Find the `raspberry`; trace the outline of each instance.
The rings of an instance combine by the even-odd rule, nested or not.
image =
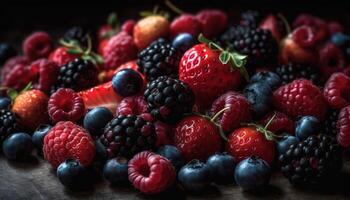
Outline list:
[[[8,60],[6,62],[3,66],[1,70],[1,80],[4,80],[4,78],[17,64],[21,64],[25,65],[30,64],[30,62],[28,58],[24,56],[16,56],[12,58],[11,58]]]
[[[320,90],[314,85],[309,81],[305,79],[298,79],[294,81],[279,88],[275,91],[273,95],[276,108],[280,111],[286,114],[294,119],[303,116],[309,115],[317,117],[319,120],[323,120],[327,110],[327,105]]]
[[[45,32],[34,32],[34,33],[28,36],[25,40],[22,47],[25,55],[32,60],[34,60],[40,58],[44,58],[48,56],[49,56],[53,46],[51,37]]]
[[[124,22],[121,28],[121,30],[129,34],[130,35],[134,34],[133,33],[133,29],[136,24],[135,20],[128,20]]]
[[[340,49],[336,46],[334,44],[328,43],[323,47],[319,50],[320,64],[320,70],[325,77],[327,78],[336,72],[339,72],[345,69],[346,65],[346,60],[344,55],[341,49]]]
[[[235,128],[239,127],[242,122],[248,122],[251,118],[251,108],[250,104],[246,98],[242,95],[236,92],[232,92],[230,91],[224,94],[214,101],[211,110],[211,114],[212,116],[224,109],[228,110],[224,111],[220,118],[217,120],[225,132],[233,131]]]
[[[337,127],[337,135],[336,137],[338,142],[341,146],[345,148],[349,148],[350,146],[350,106],[349,106],[342,108],[338,116]]]
[[[275,117],[267,128],[270,131],[276,134],[288,133],[289,134],[294,134],[295,130],[295,126],[294,121],[289,118],[288,116],[283,113],[279,112],[275,111],[277,112],[272,112],[263,117],[259,122],[262,126],[265,126],[272,118],[275,114]]]
[[[195,16],[188,14],[183,14],[173,20],[170,26],[170,32],[171,38],[173,38],[177,36],[178,34],[183,33],[188,33],[192,35],[193,37],[197,37],[201,31],[201,24]]]
[[[95,153],[95,146],[93,140],[86,130],[79,126],[71,122],[67,121],[58,122],[54,127],[50,129],[49,133],[45,136],[44,141],[43,151],[45,159],[51,164],[53,168],[57,168],[59,164],[63,162],[67,159],[75,159],[79,161],[82,165],[86,166],[90,165],[93,160]]]
[[[315,30],[308,26],[301,26],[294,30],[292,34],[292,39],[303,48],[310,48],[315,46],[317,42],[315,34],[316,34]]]
[[[56,49],[50,54],[48,59],[54,62],[59,66],[65,65],[66,64],[70,62],[75,60],[75,59],[79,57],[75,54],[70,54],[67,52],[68,48],[64,47],[59,47]]]
[[[202,28],[202,32],[206,38],[212,38],[219,35],[220,34],[226,29],[228,25],[228,21],[227,16],[223,11],[219,10],[215,10],[206,9],[208,10],[203,10],[199,12],[196,16],[197,20],[201,23]]]
[[[342,73],[334,73],[328,80],[326,84],[325,85],[323,94],[329,106],[335,109],[340,109],[349,105],[350,103],[350,93],[349,95],[350,87],[350,79],[349,77]]]
[[[148,106],[146,101],[143,96],[134,96],[132,97],[127,97],[122,100],[119,104],[116,111],[116,115],[138,115],[145,116],[149,115],[150,119],[149,117],[148,119],[152,120],[151,117],[152,118],[148,112]]]
[[[295,28],[303,26],[308,26],[312,28],[315,32],[315,39],[318,42],[325,40],[329,33],[328,31],[328,27],[327,23],[323,20],[319,18],[310,15],[304,14],[302,14],[298,16],[293,23],[293,27]]]
[[[159,155],[146,151],[144,151],[134,156],[134,158],[129,161],[128,168],[129,180],[133,185],[133,186],[139,190],[143,193],[148,194],[154,194],[159,193],[165,190],[171,186],[175,181],[176,177],[176,173],[174,168],[171,162],[167,159]]]
[[[45,92],[49,92],[51,87],[54,85],[57,79],[58,73],[58,68],[55,63],[46,59],[40,59],[36,61],[32,63],[31,62],[30,69],[33,74],[37,74],[37,80],[34,81],[34,88],[38,89]]]
[[[130,35],[124,32],[120,32],[120,33],[116,35],[109,39],[108,43],[105,46],[102,53],[103,59],[104,57],[105,65],[106,69],[115,69],[126,62],[130,61],[136,58],[137,56],[137,51],[138,51],[133,39]]]
[[[157,137],[156,146],[159,147],[163,145],[167,145],[172,143],[171,139],[169,138],[173,138],[173,135],[170,134],[173,133],[172,128],[171,126],[167,124],[160,121],[158,121],[154,123],[155,129],[155,130]]]
[[[28,83],[32,81],[35,77],[34,78],[30,72],[30,71],[29,67],[23,64],[18,64],[13,67],[13,68],[9,73],[5,75],[2,81],[2,85],[6,87],[11,88],[16,90],[20,90],[24,88]]]
[[[65,88],[61,88],[52,94],[49,100],[48,106],[49,114],[52,120],[56,123],[60,121],[77,121],[83,116],[85,108],[83,100],[79,95],[72,90],[70,89]]]

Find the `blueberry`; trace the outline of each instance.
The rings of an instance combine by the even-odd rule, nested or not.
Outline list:
[[[112,120],[113,116],[113,115],[111,112],[111,111],[104,107],[96,107],[88,112],[85,116],[83,121],[83,125],[86,130],[92,135],[94,136],[98,136],[102,135],[104,127],[105,127],[108,122]]]
[[[275,89],[280,86],[281,82],[281,80],[279,76],[276,73],[268,71],[263,71],[265,72],[259,72],[252,76],[249,82],[252,83],[259,82],[263,82],[267,84],[273,89]]]
[[[182,186],[188,191],[193,192],[197,192],[204,189],[210,185],[211,181],[211,172],[209,167],[204,163],[198,160],[193,160],[181,168],[178,174],[178,179]]]
[[[37,149],[37,150],[41,152],[42,151],[44,138],[52,127],[51,125],[45,124],[41,124],[35,131],[32,136],[32,139],[33,143]]]
[[[110,182],[112,184],[123,184],[128,183],[128,160],[125,158],[121,157],[118,157],[108,160],[104,166],[103,170],[103,174],[104,178]]]
[[[277,148],[278,155],[282,155],[283,154],[288,150],[291,145],[296,144],[298,143],[298,139],[294,136],[289,135],[285,135],[281,140],[276,143],[276,150]]]
[[[258,118],[263,116],[270,110],[272,98],[272,91],[271,87],[267,84],[262,82],[256,82],[254,83],[249,84],[244,88],[243,92],[244,96],[245,96],[252,106],[254,113],[255,117]]]
[[[30,135],[26,133],[14,133],[6,139],[3,143],[3,151],[5,155],[8,159],[12,159],[12,160],[24,158],[30,155],[33,149],[33,143]]]
[[[85,188],[90,186],[92,181],[92,177],[90,172],[87,168],[80,164],[80,162],[76,160],[72,159],[69,159],[59,165],[57,169],[57,176],[62,184],[68,188],[74,189],[78,189]]]
[[[215,183],[220,184],[226,184],[233,183],[234,181],[235,160],[232,156],[226,153],[217,153],[209,157],[206,163],[210,169],[212,174],[213,180]]]
[[[332,34],[331,41],[331,42],[337,46],[337,47],[342,48],[343,48],[349,45],[350,43],[350,36],[343,33],[337,33],[333,35]]]
[[[166,146],[162,146],[157,150],[157,154],[158,154],[170,160],[174,166],[176,170],[178,170],[184,165],[184,161],[183,157],[181,153],[175,146],[169,145],[164,145]]]
[[[6,97],[1,97],[0,100],[0,109],[5,109],[9,108],[12,102],[11,99],[10,99]]]
[[[263,160],[254,156],[252,156],[248,158],[241,161],[237,166],[235,170],[235,180],[238,185],[244,190],[248,191],[255,190],[259,189],[268,184],[271,176],[271,170],[269,165]]]
[[[99,139],[98,139],[96,140],[95,141],[96,154],[95,159],[98,161],[100,161],[104,163],[108,158],[106,147],[103,145]]]
[[[196,44],[196,40],[191,34],[187,33],[182,33],[178,35],[173,39],[172,44],[173,47],[181,52],[185,52],[186,51],[190,48]]]
[[[112,82],[112,86],[115,92],[121,96],[124,97],[132,96],[137,94],[142,88],[143,84],[143,82],[142,78],[139,73],[131,69],[123,69],[113,76]]]
[[[295,133],[296,137],[301,141],[306,139],[307,138],[312,135],[318,134],[321,128],[320,122],[319,121],[316,117],[310,116],[304,116],[296,122],[296,126]]]

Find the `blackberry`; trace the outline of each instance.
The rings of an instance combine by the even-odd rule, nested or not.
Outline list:
[[[227,30],[220,38],[221,42],[220,43],[224,46],[231,50],[237,51],[242,54],[248,56],[247,66],[255,67],[258,66],[268,66],[277,63],[278,46],[277,42],[272,36],[270,31],[257,28],[253,28],[238,26],[236,27],[232,27]]]
[[[0,109],[0,141],[2,141],[8,136],[18,130],[19,130],[19,126],[17,122],[17,118],[16,118],[15,114],[8,109]]]
[[[17,55],[17,53],[13,46],[9,44],[5,43],[0,43],[0,65],[2,65],[10,58]]]
[[[147,85],[147,88],[144,93],[145,99],[147,100],[150,113],[157,119],[165,122],[174,123],[182,117],[184,113],[188,113],[192,112],[192,108],[194,104],[195,99],[194,94],[190,88],[186,84],[179,80],[164,76],[162,76],[151,82]]]
[[[325,134],[335,137],[337,133],[337,129],[336,126],[338,119],[339,111],[337,110],[329,110],[325,120],[323,124],[323,130]]]
[[[80,59],[82,58],[78,58],[60,67],[59,72],[59,73],[56,85],[54,86],[52,90],[54,90],[60,88],[70,88],[76,91],[78,91],[89,88],[93,86],[98,82],[97,73],[98,72],[96,66],[95,66],[90,62],[86,60]]]
[[[248,10],[244,12],[241,15],[240,25],[242,26],[251,27],[249,28],[254,28],[258,27],[263,18],[262,14],[258,11],[254,10]]]
[[[103,134],[100,138],[100,142],[105,146],[107,152],[108,158],[120,156],[128,158],[132,158],[136,154],[142,151],[149,150],[153,150],[155,147],[157,138],[154,125],[140,117],[133,115],[119,115],[110,121],[106,126]]]
[[[178,70],[178,65],[180,60],[180,56],[170,43],[168,43],[165,39],[161,38],[150,44],[147,48],[143,50],[139,53],[137,63],[141,72],[145,75],[148,80],[154,80],[160,76],[177,74]]]
[[[77,26],[75,26],[66,31],[63,37],[63,39],[68,40],[75,40],[79,42],[82,46],[86,47],[88,46],[88,42],[89,38],[91,40],[93,39],[91,34],[90,31],[85,28]]]
[[[296,79],[303,78],[307,79],[311,81],[316,85],[321,86],[323,83],[319,70],[315,67],[307,65],[296,64],[292,63],[288,63],[283,65],[278,66],[275,70],[278,75],[279,75],[281,79],[283,84],[286,84],[291,82]]]
[[[342,151],[340,147],[337,143],[335,139],[329,136],[324,134],[317,135],[319,136],[314,135],[307,138],[306,140],[302,141],[295,145],[291,145],[290,147],[284,154],[280,155],[279,159],[281,166],[281,170],[283,174],[293,185],[303,187],[316,187],[321,186],[328,181],[333,177],[339,173],[342,167]]]

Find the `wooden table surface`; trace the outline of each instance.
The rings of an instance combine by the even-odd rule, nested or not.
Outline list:
[[[324,199],[350,199],[350,163],[348,160],[345,164],[342,175],[334,183],[330,183],[331,186],[321,191],[310,191],[293,188],[285,178],[281,174],[277,173],[273,174],[270,184],[264,191],[255,194],[243,192],[238,186],[233,185],[212,187],[202,194],[187,194],[181,190],[175,188],[160,195],[152,196],[146,196],[141,194],[130,186],[118,187],[114,186],[110,186],[107,182],[102,180],[98,181],[94,188],[88,191],[81,192],[67,190],[59,181],[49,164],[42,159],[37,157],[27,162],[17,162],[6,160],[3,155],[0,155],[0,200],[8,200],[31,199],[39,200],[42,199],[59,200],[66,199],[102,199],[106,200],[110,199],[117,200],[165,199],[169,200],[174,199],[178,200],[185,199],[218,199],[222,200],[253,199],[272,199],[307,200],[315,199],[319,200]]]

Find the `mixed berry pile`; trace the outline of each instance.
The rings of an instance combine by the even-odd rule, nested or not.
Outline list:
[[[129,184],[145,194],[154,194],[162,192],[179,183],[187,192],[200,192],[212,184],[236,184],[248,191],[261,189],[268,184],[272,173],[281,172],[294,185],[300,187],[319,187],[330,182],[342,169],[343,150],[350,148],[350,48],[350,37],[340,23],[305,14],[300,15],[290,23],[280,14],[264,14],[253,10],[242,12],[238,23],[231,23],[226,13],[220,10],[206,9],[194,14],[180,14],[171,20],[160,13],[151,13],[138,20],[130,19],[119,25],[115,15],[111,15],[107,24],[102,25],[96,32],[80,27],[72,27],[56,42],[47,32],[37,31],[25,38],[20,55],[10,44],[0,43],[1,84],[0,113],[0,139],[4,156],[9,159],[22,161],[35,149],[54,168],[61,183],[71,189],[91,187],[96,174],[100,174],[112,184]]]

